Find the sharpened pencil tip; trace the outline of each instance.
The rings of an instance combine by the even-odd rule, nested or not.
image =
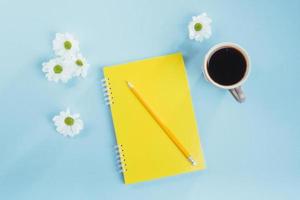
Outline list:
[[[189,158],[188,156],[188,159],[194,167],[195,166],[197,165],[197,164],[195,160],[190,156]]]
[[[126,82],[128,86],[128,87],[133,88],[133,84],[128,81],[126,81]]]

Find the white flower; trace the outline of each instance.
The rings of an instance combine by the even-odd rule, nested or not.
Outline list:
[[[58,115],[53,118],[53,121],[56,127],[57,132],[65,136],[69,136],[72,137],[80,133],[80,132],[83,128],[84,125],[82,120],[80,119],[80,115],[78,114],[71,114],[69,109],[65,110],[67,111],[63,111]]]
[[[58,82],[60,80],[63,82],[67,82],[72,76],[72,70],[69,63],[65,60],[61,58],[54,58],[56,59],[51,59],[51,60],[47,62],[42,64],[43,66],[42,71],[45,72],[47,79],[50,81]]]
[[[80,54],[76,54],[71,57],[71,60],[73,68],[73,75],[76,76],[80,76],[84,78],[87,76],[87,72],[89,67],[89,65],[84,57]]]
[[[189,38],[192,40],[201,41],[205,38],[207,39],[211,36],[211,32],[212,34],[210,23],[211,25],[212,20],[208,17],[206,13],[203,13],[203,14],[196,16],[195,16],[191,19],[194,19],[190,22],[188,27],[189,31]]]
[[[53,41],[53,49],[56,55],[61,56],[63,56],[75,54],[79,52],[79,41],[74,38],[74,36],[68,33],[56,33],[56,36],[54,40]]]

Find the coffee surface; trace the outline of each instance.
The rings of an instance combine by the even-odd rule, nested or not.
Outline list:
[[[227,86],[236,84],[237,83],[241,80],[242,80],[246,72],[247,63],[245,58],[243,54],[238,50],[234,48],[228,47],[230,48],[225,48],[217,50],[211,57],[209,60],[208,67],[208,73],[211,78],[212,79],[216,82],[221,85]]]

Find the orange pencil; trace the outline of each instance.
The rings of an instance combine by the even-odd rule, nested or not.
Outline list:
[[[128,86],[132,92],[139,101],[152,117],[158,124],[166,134],[168,137],[175,145],[180,151],[188,160],[192,165],[196,165],[196,163],[194,159],[193,159],[191,155],[188,151],[180,142],[171,131],[168,127],[163,124],[163,123],[150,107],[145,101],[139,93],[135,88],[133,84],[127,81],[126,81]]]

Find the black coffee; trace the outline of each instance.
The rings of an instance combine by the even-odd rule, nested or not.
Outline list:
[[[212,80],[213,79],[218,84],[227,86],[229,85],[233,85],[239,82],[244,76],[246,72],[246,64],[247,66],[246,60],[243,54],[238,50],[234,48],[228,47],[229,48],[225,48],[217,50],[211,57],[208,64],[208,73]]]

